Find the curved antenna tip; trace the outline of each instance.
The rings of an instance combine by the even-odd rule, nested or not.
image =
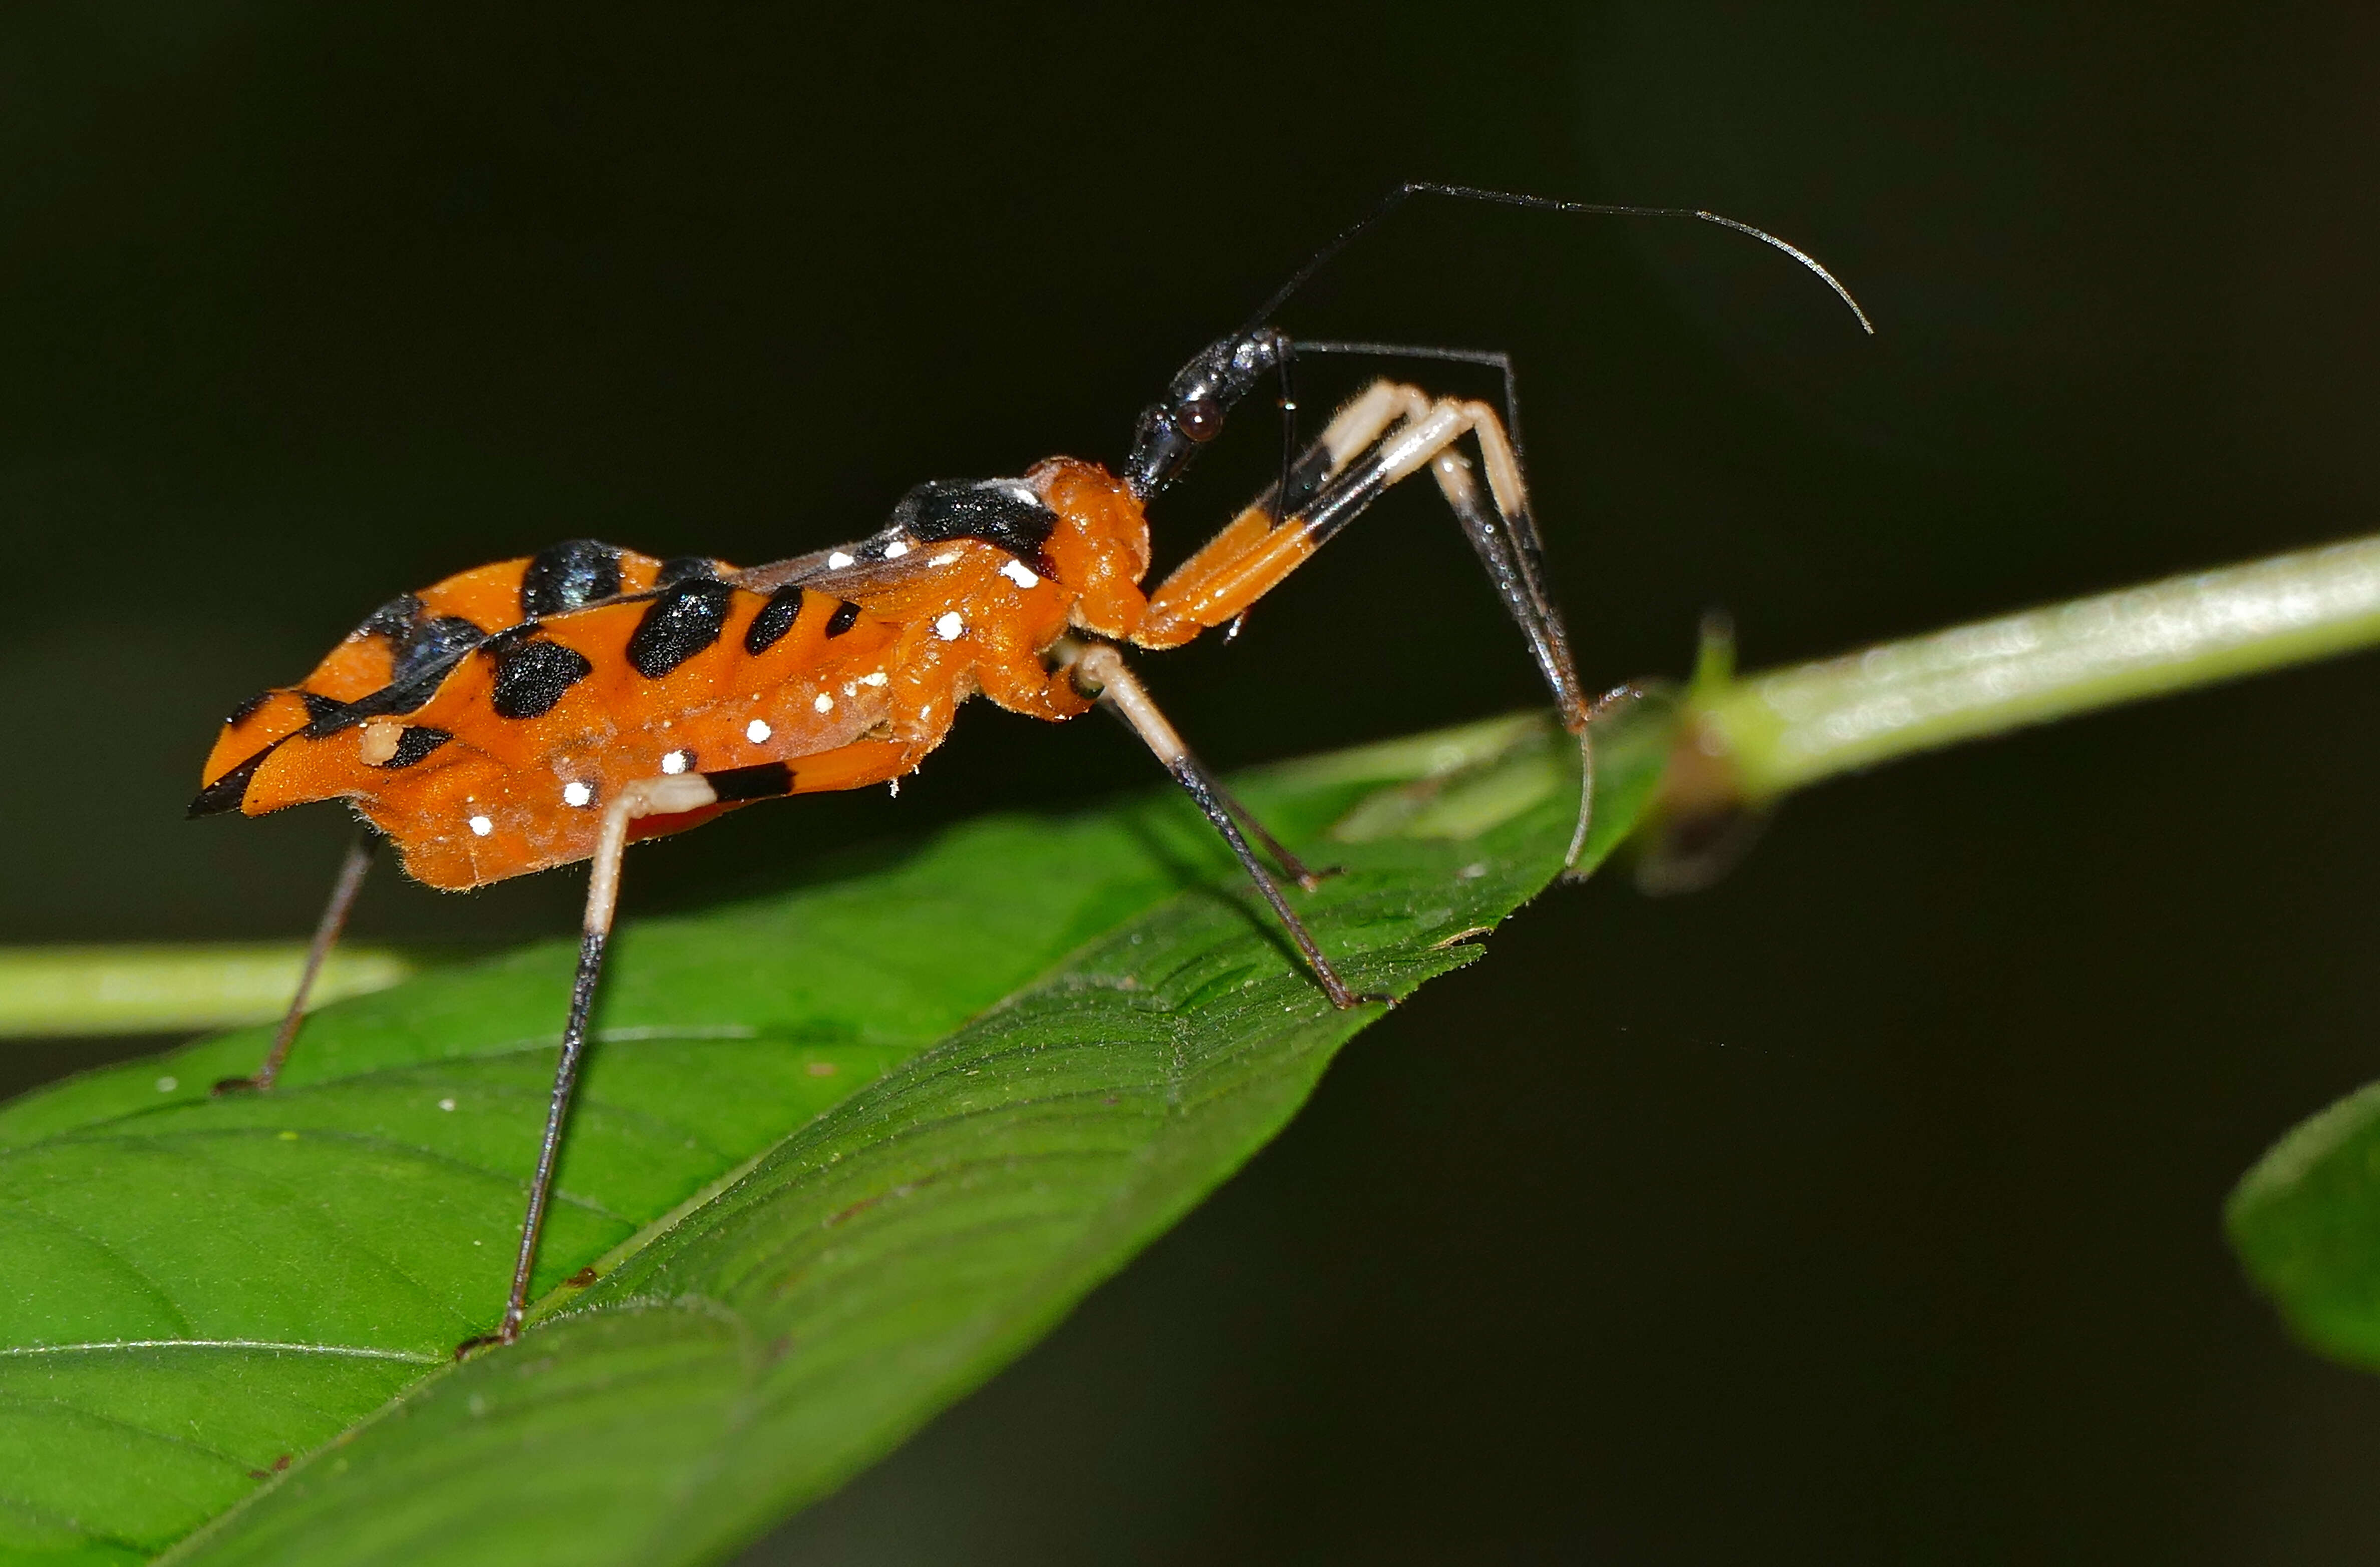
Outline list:
[[[1695,210],[1693,216],[1747,236],[1768,245],[1793,259],[1825,284],[1852,313],[1862,330],[1870,336],[1876,335],[1875,326],[1864,309],[1845,286],[1815,258],[1785,239],[1751,225],[1706,210]]]
[[[1242,330],[1244,334],[1268,323],[1281,306],[1334,257],[1414,195],[1431,195],[1531,210],[1577,214],[1675,219],[1696,218],[1755,238],[1791,257],[1823,283],[1850,309],[1864,334],[1876,335],[1872,321],[1850,291],[1815,257],[1778,236],[1743,222],[1702,209],[1567,201],[1523,193],[1431,182],[1406,182],[1392,188],[1373,209],[1315,252],[1261,307]]]

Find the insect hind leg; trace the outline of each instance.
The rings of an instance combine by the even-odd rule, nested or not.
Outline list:
[[[345,929],[381,841],[381,833],[365,824],[351,842],[314,933],[291,1001],[258,1072],[250,1076],[221,1079],[211,1087],[212,1096],[273,1089],[307,1014],[308,1004],[322,970]]]
[[[621,864],[631,821],[643,817],[674,814],[791,793],[794,775],[784,764],[774,762],[717,772],[678,774],[641,780],[625,786],[606,805],[590,871],[578,960],[543,1133],[528,1197],[509,1295],[498,1332],[465,1340],[455,1350],[457,1358],[490,1344],[516,1342],[520,1333],[560,1149],[584,1055],[591,1011],[616,911]]]

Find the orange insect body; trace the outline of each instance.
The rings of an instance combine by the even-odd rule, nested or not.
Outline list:
[[[204,768],[200,806],[256,815],[318,799],[344,798],[400,848],[408,873],[435,888],[459,890],[586,858],[597,849],[602,804],[636,779],[784,764],[791,775],[772,795],[849,789],[903,777],[944,739],[959,704],[978,692],[1003,708],[1055,722],[1091,704],[1043,655],[1072,630],[1172,647],[1245,606],[1215,607],[1196,588],[1151,606],[1138,587],[1151,556],[1143,507],[1121,480],[1093,464],[1053,458],[1018,480],[1056,521],[1025,553],[980,537],[913,538],[897,526],[860,544],[742,572],[717,562],[665,563],[585,541],[465,572],[385,607],[347,637],[298,686],[265,693],[227,721]],[[681,832],[740,802],[637,820],[633,838]],[[576,603],[555,575],[591,562],[601,592]]]

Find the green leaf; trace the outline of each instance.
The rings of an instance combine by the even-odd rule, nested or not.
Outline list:
[[[318,1014],[274,1095],[212,1101],[203,1085],[252,1065],[263,1036],[242,1032],[51,1087],[0,1111],[0,1562],[129,1562],[182,1541],[177,1561],[662,1563],[712,1558],[843,1480],[1015,1355],[1286,1124],[1337,1048],[1381,1009],[1330,1010],[1196,815],[1175,797],[1150,796],[1071,817],[990,819],[957,828],[850,878],[694,917],[632,924],[618,940],[522,1342],[453,1366],[452,1345],[490,1327],[502,1300],[573,954],[559,941],[418,979]],[[1576,776],[1569,741],[1528,717],[1283,766],[1241,782],[1251,807],[1347,871],[1300,900],[1322,942],[1358,989],[1400,994],[1478,955],[1472,941],[1559,872]],[[1597,860],[1637,820],[1667,755],[1669,706],[1648,702],[1600,731]]]
[[[2243,1177],[2226,1205],[2226,1222],[2230,1240],[2254,1282],[2273,1298],[2294,1330],[2313,1347],[2351,1364],[2380,1370],[2380,1083],[2375,1083],[2326,1108],[2291,1130]]]

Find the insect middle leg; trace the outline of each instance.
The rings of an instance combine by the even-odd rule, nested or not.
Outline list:
[[[1241,818],[1260,835],[1288,874],[1308,887],[1317,880],[1237,805],[1188,748],[1114,647],[1095,643],[1075,658],[1070,670],[1078,686],[1124,720],[1184,789],[1234,854],[1256,889],[1271,907],[1301,955],[1334,1006],[1342,1009],[1390,998],[1355,993],[1342,980],[1241,830]]]
[[[1263,821],[1210,775],[1208,785],[1213,796],[1253,836],[1282,874],[1299,886],[1302,891],[1312,892],[1328,878],[1342,873],[1343,867],[1325,867],[1319,869],[1311,869],[1283,844],[1264,826]],[[1123,716],[1119,710],[1111,706],[1110,711]]]

